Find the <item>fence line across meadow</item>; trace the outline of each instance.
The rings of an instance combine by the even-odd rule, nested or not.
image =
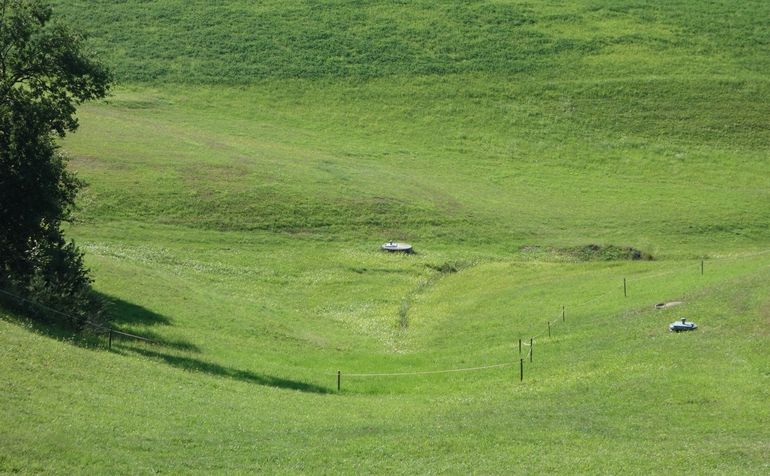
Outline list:
[[[461,372],[467,372],[484,370],[509,366],[514,364],[510,362],[508,363],[504,363],[488,365],[478,367],[462,368],[458,368],[442,370],[423,371],[405,372],[379,373],[357,373],[345,374],[346,377],[362,378],[369,377],[407,376],[424,375]]]
[[[349,378],[373,378],[414,376],[473,372],[515,366],[517,361],[513,361],[470,367],[430,370],[403,372],[378,372],[364,373],[358,372],[344,373],[340,370],[336,371],[337,382],[337,390],[341,392],[341,383],[342,377]],[[557,317],[547,321],[547,330],[529,338],[529,341],[518,339],[520,372],[520,381],[524,380],[524,362],[528,359],[530,363],[533,362],[534,345],[536,340],[552,335],[552,328],[566,321],[566,306],[563,305]],[[108,348],[111,349],[113,337],[119,336],[153,344],[162,344],[157,341],[149,338],[125,332],[109,327],[87,322],[87,324],[100,333],[108,336]],[[56,314],[72,319],[71,315],[34,301],[25,298],[0,288],[0,293]],[[682,272],[683,266],[652,274],[640,276],[635,280],[636,282]],[[730,261],[755,257],[770,253],[770,249],[745,255],[715,258],[708,261]],[[570,309],[579,308],[599,300],[619,291],[613,289],[602,293],[587,300],[574,305]],[[704,266],[705,260],[700,259],[700,274],[704,275]],[[627,295],[627,279],[623,278],[624,295]],[[528,346],[528,350],[525,356],[522,349]]]
[[[348,374],[338,370],[336,374],[337,380],[337,390],[341,391],[341,377],[359,378],[364,377],[392,377],[428,375],[461,372],[472,372],[516,365],[515,361],[510,362],[475,367],[425,371],[381,373],[354,373]],[[566,306],[562,306],[559,316],[552,321],[547,321],[547,330],[530,338],[530,342],[519,340],[520,381],[524,380],[524,364],[526,358],[533,363],[533,353],[535,341],[546,336],[551,337],[552,329],[560,323],[566,322]],[[678,267],[663,271],[638,277],[635,282],[661,277],[681,272],[684,267]],[[730,261],[755,257],[770,253],[770,249],[758,252],[744,255],[710,259],[709,261]],[[617,290],[608,290],[585,301],[575,304],[571,309],[579,308],[618,292]],[[699,269],[702,276],[705,272],[705,259],[699,259]],[[529,346],[526,357],[522,357],[522,346]],[[624,293],[627,297],[627,279],[623,277]]]
[[[493,369],[514,366],[518,362],[512,361],[513,362],[500,363],[474,367],[457,368],[425,371],[399,372],[371,373],[347,373],[343,374],[339,369],[336,374],[337,380],[337,390],[341,392],[341,381],[343,376],[346,378],[365,378],[388,377],[414,376],[469,372],[473,372]],[[534,339],[531,339],[529,344],[524,344],[519,338],[519,346],[526,345],[530,347],[526,357],[532,362],[534,343]],[[520,366],[520,380],[523,380],[524,374],[524,364],[525,358],[520,354],[519,362]]]

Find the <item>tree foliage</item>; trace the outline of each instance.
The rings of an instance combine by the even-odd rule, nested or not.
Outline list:
[[[77,193],[84,185],[66,166],[66,158],[57,148],[55,139],[77,129],[76,107],[84,101],[100,98],[107,94],[111,79],[107,69],[89,56],[84,46],[84,38],[63,25],[52,22],[52,7],[38,0],[0,0],[0,286],[13,289],[28,298],[57,309],[72,317],[70,324],[80,328],[91,314],[98,314],[99,307],[90,291],[90,281],[78,249],[64,239],[61,224],[71,219]]]

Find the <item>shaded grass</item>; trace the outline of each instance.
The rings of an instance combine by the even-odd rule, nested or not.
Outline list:
[[[128,302],[116,297],[103,295],[101,296],[107,305],[111,323],[120,326],[121,324],[138,325],[148,327],[160,325],[168,325],[172,323],[167,317],[156,313],[141,306]]]
[[[127,352],[133,352],[148,358],[155,359],[177,368],[195,372],[201,372],[215,376],[228,378],[254,384],[304,392],[321,393],[329,393],[330,389],[328,388],[288,379],[278,378],[249,371],[234,369],[192,358],[169,354],[152,350],[132,347]]]

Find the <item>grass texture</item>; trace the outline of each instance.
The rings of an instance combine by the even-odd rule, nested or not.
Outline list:
[[[521,1],[345,1],[247,2],[71,0],[54,2],[62,19],[90,32],[92,48],[114,68],[120,83],[108,101],[80,107],[80,131],[61,142],[73,169],[89,183],[69,233],[86,253],[97,291],[111,302],[115,327],[160,341],[157,345],[74,337],[0,310],[0,473],[383,474],[578,474],[765,474],[770,468],[770,360],[766,351],[770,326],[770,160],[770,64],[767,2]],[[414,255],[382,254],[378,246],[391,239],[413,243]],[[700,325],[695,333],[670,334],[666,326],[683,315]],[[683,301],[683,305],[657,310],[654,303]],[[428,373],[502,364],[478,371]]]

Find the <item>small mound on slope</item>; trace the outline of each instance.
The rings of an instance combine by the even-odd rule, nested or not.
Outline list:
[[[556,247],[528,246],[522,247],[520,251],[526,256],[540,259],[562,261],[611,261],[628,260],[632,261],[641,260],[649,261],[655,258],[650,254],[630,246],[605,245],[589,244],[589,245],[569,247]]]

